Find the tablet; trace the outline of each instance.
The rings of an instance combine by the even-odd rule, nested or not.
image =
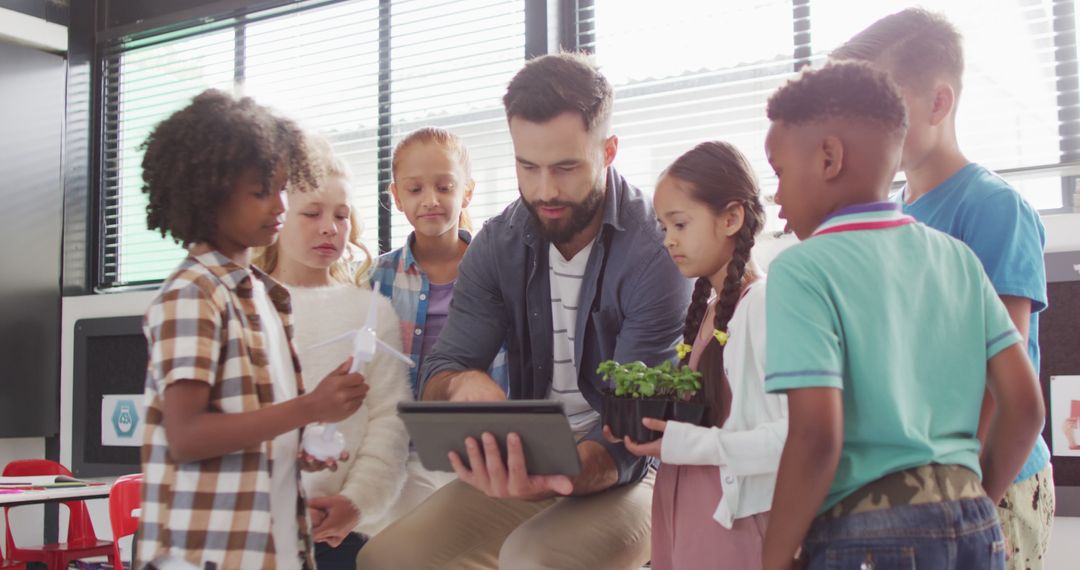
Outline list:
[[[456,451],[468,467],[469,463],[464,441],[470,436],[480,440],[481,433],[490,432],[496,437],[505,463],[507,434],[513,432],[521,437],[528,472],[533,475],[577,475],[580,471],[580,464],[575,440],[561,403],[547,400],[518,400],[494,402],[455,402],[437,401],[401,402],[398,406],[399,414],[406,426],[425,469],[436,471],[453,471],[448,456],[448,451]]]

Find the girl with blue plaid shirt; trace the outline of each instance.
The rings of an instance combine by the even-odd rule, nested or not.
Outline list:
[[[399,211],[403,212],[414,229],[403,246],[379,257],[371,278],[372,288],[390,299],[400,322],[404,352],[410,355],[416,365],[408,373],[414,398],[418,399],[417,378],[425,357],[434,345],[447,319],[459,265],[471,241],[471,224],[466,210],[475,188],[468,151],[461,139],[443,128],[426,127],[412,132],[398,143],[392,157],[392,183],[389,190]],[[423,468],[414,450],[408,460],[405,487],[388,520],[392,520],[410,511],[442,486],[455,478],[453,473],[430,472]],[[505,347],[495,358],[488,373],[506,389],[507,381]]]
[[[403,212],[414,229],[403,246],[379,257],[371,279],[373,288],[390,299],[400,320],[404,348],[416,365],[409,372],[414,398],[418,399],[417,377],[426,355],[434,345],[446,321],[459,266],[471,240],[471,223],[466,210],[475,189],[468,150],[458,136],[442,128],[425,127],[408,134],[395,148],[392,159],[392,183],[389,190],[399,211]],[[505,349],[496,356],[491,366],[491,376],[505,388],[507,381]]]

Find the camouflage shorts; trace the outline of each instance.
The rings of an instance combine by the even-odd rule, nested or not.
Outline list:
[[[1008,545],[1011,554],[1006,565],[1009,570],[1041,570],[1050,537],[1055,507],[1055,492],[1052,467],[1048,464],[1042,471],[1023,481],[1010,485],[997,510]]]
[[[863,512],[882,510],[900,506],[952,501],[986,496],[978,475],[969,469],[958,465],[946,465],[932,464],[907,469],[887,475],[859,488],[820,516],[826,519],[834,519]]]

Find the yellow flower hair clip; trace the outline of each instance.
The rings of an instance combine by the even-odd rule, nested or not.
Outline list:
[[[679,343],[676,347],[677,355],[679,360],[685,359],[687,355],[691,353],[692,349],[692,345],[685,343]]]
[[[722,346],[726,345],[729,338],[728,332],[716,329],[713,333],[714,338],[716,339],[718,343]]]

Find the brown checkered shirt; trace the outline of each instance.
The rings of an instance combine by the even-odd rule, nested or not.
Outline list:
[[[261,325],[253,299],[252,279],[261,279],[285,327],[296,372],[298,394],[304,394],[299,362],[292,341],[291,306],[288,290],[254,267],[242,268],[215,250],[187,257],[163,285],[145,315],[144,330],[150,351],[145,394],[146,424],[141,456],[144,476],[137,567],[141,568],[166,553],[182,558],[200,568],[233,569],[275,569],[275,549],[271,533],[271,441],[215,458],[181,464],[170,457],[162,420],[164,390],[178,379],[205,382],[211,386],[210,411],[224,413],[247,413],[273,404],[273,388]],[[303,492],[297,476],[300,566],[314,567]]]

